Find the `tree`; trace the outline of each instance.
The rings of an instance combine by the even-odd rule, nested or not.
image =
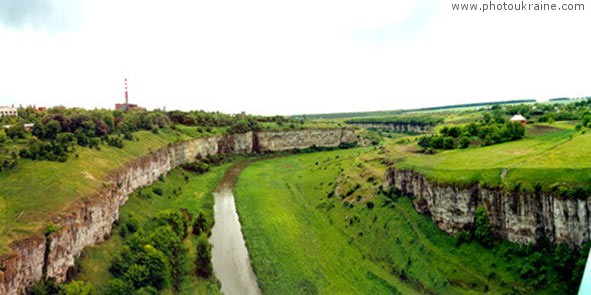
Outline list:
[[[57,135],[61,130],[61,126],[59,121],[53,119],[47,123],[45,129],[45,133],[43,134],[43,138],[50,139],[55,139]]]
[[[475,227],[474,236],[477,241],[482,245],[487,248],[491,247],[493,242],[493,236],[492,229],[488,215],[486,211],[483,207],[478,207],[475,211]]]
[[[462,137],[459,141],[459,147],[463,149],[468,147],[470,144],[470,140],[466,137]]]
[[[209,278],[213,273],[211,262],[211,246],[205,234],[201,234],[197,240],[196,252],[195,267],[195,271],[197,276],[205,278]]]
[[[448,136],[443,139],[443,148],[446,149],[454,149],[455,147],[455,142],[453,138]]]

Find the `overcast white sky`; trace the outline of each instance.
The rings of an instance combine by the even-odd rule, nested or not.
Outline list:
[[[451,3],[471,0],[390,0],[206,1],[86,0],[0,0],[0,105],[25,105],[50,106],[57,105],[112,108],[115,103],[123,101],[123,78],[129,78],[130,102],[150,108],[217,110],[232,113],[243,111],[259,114],[288,114],[399,109],[495,100],[591,96],[591,4],[586,0],[571,0],[589,4],[586,11],[570,12],[452,12]]]

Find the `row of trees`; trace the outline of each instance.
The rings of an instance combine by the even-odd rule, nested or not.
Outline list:
[[[424,148],[441,149],[467,148],[471,145],[490,145],[510,141],[521,139],[525,134],[525,128],[519,123],[511,122],[504,118],[503,121],[495,120],[478,124],[473,123],[463,126],[444,127],[440,129],[439,134],[431,136],[424,136],[419,139],[419,145]]]

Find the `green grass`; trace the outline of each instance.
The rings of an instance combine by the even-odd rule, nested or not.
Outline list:
[[[353,195],[363,194],[362,202],[344,202],[338,197],[329,198],[341,170],[358,169],[366,174],[371,164],[364,159],[371,152],[370,148],[299,155],[253,163],[243,171],[235,188],[236,202],[253,267],[264,293],[275,294],[304,294],[313,291],[323,294],[435,293],[444,294],[482,293],[486,290],[496,294],[514,290],[527,292],[532,290],[514,274],[514,266],[523,261],[516,257],[505,258],[474,243],[456,247],[454,238],[438,230],[429,217],[415,212],[408,198],[398,198],[394,203],[381,196],[368,196],[363,184]],[[561,292],[560,286],[549,286],[547,293]],[[373,209],[367,206],[372,201]]]
[[[214,201],[212,193],[229,165],[229,164],[214,168],[209,172],[201,175],[197,175],[179,168],[173,170],[162,181],[158,181],[150,186],[133,193],[127,203],[119,209],[122,218],[132,215],[143,223],[163,210],[184,208],[194,215],[199,211],[203,211],[209,221],[213,221],[213,207]],[[81,272],[77,279],[92,282],[100,293],[104,290],[106,284],[112,277],[108,270],[114,255],[121,251],[122,240],[116,229],[107,241],[98,245],[85,249],[80,260]],[[191,274],[184,283],[180,294],[203,294],[216,292],[217,288],[214,280],[208,280],[200,279]],[[189,251],[189,261],[193,262],[195,255],[196,238],[192,234],[184,241]],[[163,195],[159,196],[151,192],[155,188],[162,189]],[[168,289],[165,294],[172,293]]]
[[[588,148],[591,144],[591,134],[581,134],[571,130],[557,130],[559,131],[530,136],[522,140],[484,147],[469,148],[464,150],[457,150],[443,151],[435,155],[429,155],[414,153],[407,153],[402,161],[397,164],[397,168],[416,170],[437,181],[462,184],[470,184],[478,182],[491,186],[501,186],[513,187],[518,183],[527,188],[531,188],[540,183],[545,190],[557,185],[579,186],[587,184],[591,178],[591,152]],[[501,173],[504,169],[508,170],[506,176],[501,180]]]
[[[65,163],[20,159],[17,166],[11,171],[0,173],[0,228],[0,253],[6,251],[8,243],[22,236],[36,232],[53,216],[83,196],[93,192],[102,185],[102,179],[111,172],[119,168],[124,164],[134,159],[147,154],[151,150],[155,150],[165,146],[169,143],[189,139],[186,135],[175,132],[162,130],[158,135],[147,131],[141,131],[134,134],[138,141],[124,141],[125,147],[122,149],[101,145],[101,151],[82,147],[76,147],[76,151]]]

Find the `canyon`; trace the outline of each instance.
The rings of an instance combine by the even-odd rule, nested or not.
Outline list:
[[[215,136],[174,143],[127,163],[121,168],[104,179],[102,187],[90,195],[83,196],[49,222],[54,225],[55,230],[26,237],[10,244],[10,251],[0,257],[0,294],[23,294],[28,286],[42,279],[54,279],[59,283],[71,278],[76,272],[75,261],[85,247],[99,243],[107,239],[119,217],[119,207],[127,201],[128,197],[134,190],[149,185],[175,167],[209,155],[222,154],[242,154],[261,153],[308,148],[313,146],[336,147],[343,143],[358,142],[358,138],[353,129],[345,128],[310,129],[252,132]]]

